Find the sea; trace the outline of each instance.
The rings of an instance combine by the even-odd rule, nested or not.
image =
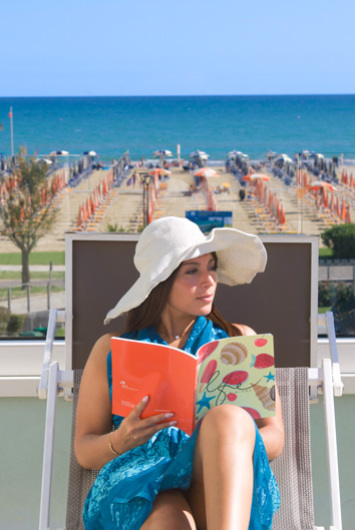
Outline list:
[[[286,95],[282,96],[164,96],[118,97],[0,97],[0,153],[7,156],[25,146],[29,155],[44,155],[57,150],[69,151],[69,156],[80,156],[84,151],[94,150],[103,162],[108,163],[129,151],[132,160],[151,159],[155,150],[170,149],[175,157],[179,144],[182,158],[187,158],[191,152],[198,149],[210,154],[210,160],[224,161],[229,151],[236,150],[248,154],[251,159],[263,159],[269,150],[291,156],[306,149],[329,157],[342,155],[350,163],[355,163],[355,95]],[[11,130],[10,109],[12,109],[12,133]]]

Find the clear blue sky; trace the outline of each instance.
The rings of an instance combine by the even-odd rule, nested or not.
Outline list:
[[[61,0],[54,2],[47,0],[2,0],[0,4],[0,96],[132,95],[275,94],[355,94],[355,40],[354,36],[355,4],[353,0],[183,0]]]

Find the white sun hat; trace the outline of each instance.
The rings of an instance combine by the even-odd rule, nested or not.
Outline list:
[[[145,228],[140,237],[135,249],[134,264],[140,274],[139,278],[106,316],[104,323],[108,324],[111,320],[142,304],[157,285],[168,278],[177,267],[184,261],[204,255],[216,251],[218,261],[217,278],[218,282],[232,286],[251,282],[256,274],[264,271],[267,261],[266,249],[258,236],[231,228],[214,228],[206,237],[195,223],[185,218],[167,216],[154,221]]]

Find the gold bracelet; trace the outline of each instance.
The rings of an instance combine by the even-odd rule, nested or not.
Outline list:
[[[118,452],[115,451],[111,443],[110,438],[112,433],[110,433],[109,438],[109,443],[108,441],[109,448],[113,455],[114,454],[116,456],[120,456]]]

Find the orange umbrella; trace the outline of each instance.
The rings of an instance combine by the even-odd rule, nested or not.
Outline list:
[[[341,210],[341,214],[340,216],[341,220],[345,221],[346,219],[347,214],[347,210],[345,200],[343,200],[342,203]]]
[[[149,172],[150,175],[155,176],[167,176],[171,174],[171,171],[166,170],[162,168],[156,168]]]
[[[248,182],[259,180],[267,181],[271,179],[270,178],[268,175],[259,173],[254,173],[252,174],[246,175],[243,177],[242,178],[243,181],[250,181]]]
[[[351,223],[352,222],[351,219],[350,207],[350,203],[348,203],[347,208],[346,216],[345,220],[347,223]]]
[[[335,191],[336,189],[333,185],[327,182],[323,181],[313,181],[309,187],[310,190],[317,190],[326,189],[331,191]]]
[[[194,175],[195,176],[209,178],[215,178],[220,176],[220,174],[215,170],[211,168],[207,168],[205,167],[197,170],[193,173]]]

